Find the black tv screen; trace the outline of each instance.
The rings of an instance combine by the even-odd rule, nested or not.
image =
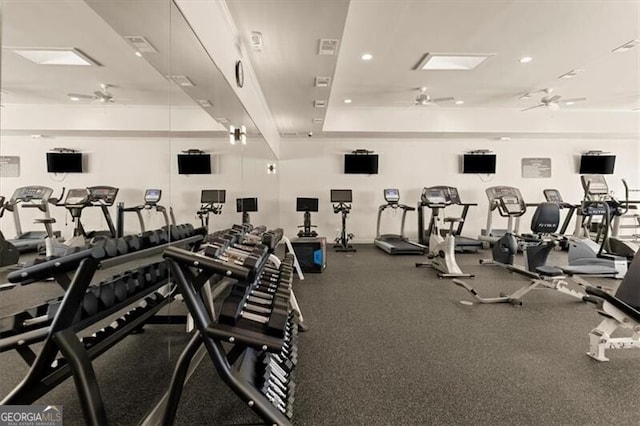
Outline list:
[[[345,154],[344,159],[344,174],[378,174],[378,155],[374,154],[369,154],[365,155],[361,154]]]
[[[201,190],[201,203],[204,204],[214,203],[217,204],[224,204],[226,200],[226,190],[214,190],[216,189],[211,190]]]
[[[251,198],[236,198],[236,206],[237,212],[258,212],[258,199],[255,197]]]
[[[178,173],[187,175],[196,174],[211,174],[211,158],[210,154],[178,154]]]
[[[613,174],[614,170],[616,155],[582,155],[581,158],[579,172],[581,174]]]
[[[69,153],[51,152],[46,154],[47,164],[47,171],[50,173],[83,173],[82,160],[82,153]]]
[[[463,174],[494,174],[496,169],[496,154],[484,154],[480,155],[474,154],[464,154],[463,161]]]
[[[318,198],[308,198],[298,197],[296,201],[296,211],[301,212],[307,212],[305,211],[314,212],[318,212],[319,201]]]

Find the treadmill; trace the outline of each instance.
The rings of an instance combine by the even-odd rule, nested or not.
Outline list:
[[[462,203],[457,188],[448,186],[434,186],[436,187],[423,188],[421,199],[418,203],[418,221],[419,243],[428,247],[430,235],[434,228],[435,217],[438,209],[442,208],[441,204],[436,207],[430,194],[436,193],[447,200],[447,205],[458,205],[464,207],[460,216],[462,221],[458,222],[458,226],[452,231],[455,239],[455,251],[460,253],[469,252],[476,252],[482,248],[482,242],[476,239],[465,237],[461,235],[468,211],[470,206],[477,206],[477,203]],[[428,227],[425,231],[424,212],[424,207],[430,208],[432,212]],[[443,229],[444,234],[449,232]]]
[[[114,205],[119,189],[119,188],[108,186],[94,186],[90,187],[87,187],[88,193],[88,198],[87,207],[100,207],[108,227],[108,230],[92,231],[87,233],[87,238],[117,238],[117,232],[108,208]]]
[[[409,255],[424,255],[426,248],[424,245],[410,241],[404,234],[405,222],[407,211],[415,211],[415,208],[405,205],[399,204],[400,196],[398,189],[384,189],[384,198],[387,203],[378,207],[378,212],[376,237],[374,243],[377,247],[389,254],[394,255],[408,254]],[[388,208],[403,210],[401,222],[400,235],[396,234],[380,234],[380,225],[382,213]]]
[[[175,218],[173,211],[170,207],[168,212],[165,206],[159,205],[162,193],[162,189],[146,189],[144,195],[144,202],[143,204],[131,207],[124,207],[124,203],[118,203],[117,208],[116,228],[118,237],[124,236],[124,213],[129,212],[135,212],[137,216],[140,227],[140,232],[145,232],[146,230],[144,219],[142,215],[142,210],[154,210],[159,213],[161,213],[164,219],[165,226],[176,225]]]
[[[43,245],[48,235],[48,230],[38,231],[31,231],[23,232],[20,217],[19,208],[36,208],[43,213],[43,219],[36,219],[36,223],[42,223],[50,228],[52,220],[49,208],[49,199],[54,191],[50,188],[41,186],[26,186],[17,188],[9,201],[5,203],[5,209],[12,212],[16,230],[16,237],[8,241],[21,253],[37,251],[39,246]]]

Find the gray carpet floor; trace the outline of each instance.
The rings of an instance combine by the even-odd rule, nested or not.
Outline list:
[[[524,306],[461,304],[473,300],[467,292],[427,268],[414,268],[414,263],[425,258],[418,256],[390,256],[369,245],[357,247],[358,253],[328,253],[328,268],[321,274],[306,274],[304,281],[295,281],[294,288],[310,330],[300,336],[293,424],[301,425],[415,425],[432,424],[533,425],[638,424],[640,382],[634,372],[640,358],[638,350],[609,351],[610,363],[599,363],[587,357],[588,332],[601,321],[593,306],[554,291],[538,289],[525,297]],[[146,333],[130,336],[94,362],[111,424],[136,424],[167,386],[173,365],[187,341],[181,326],[148,326]],[[186,425],[257,424],[260,420],[221,382],[208,358],[204,360],[185,388],[176,423]],[[491,256],[487,253],[457,255],[462,269],[477,276],[470,280],[481,293],[492,295],[519,288],[526,280],[501,268],[478,265],[478,258]],[[0,315],[58,293],[53,282],[20,288],[0,294]],[[65,425],[84,424],[72,380],[68,380],[39,402],[64,405]],[[0,394],[6,395],[28,370],[16,353],[0,353]],[[550,263],[564,264],[567,254],[556,251]],[[616,287],[617,281],[600,279],[599,284]]]

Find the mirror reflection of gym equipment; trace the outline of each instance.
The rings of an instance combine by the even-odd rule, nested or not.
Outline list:
[[[201,191],[200,206],[197,212],[197,216],[200,220],[202,226],[208,230],[209,226],[210,214],[217,215],[222,214],[223,205],[226,203],[226,190],[214,189],[204,189]]]
[[[238,213],[242,213],[242,224],[250,224],[250,217],[249,212],[258,212],[258,201],[257,197],[252,197],[250,198],[236,198],[236,210]]]
[[[348,242],[354,238],[354,234],[346,232],[346,220],[351,210],[352,196],[352,190],[348,189],[331,189],[330,194],[330,200],[333,205],[333,210],[335,214],[341,214],[341,229],[339,232],[339,236],[336,237],[335,242],[336,243],[333,247],[336,252],[356,252],[356,249]]]

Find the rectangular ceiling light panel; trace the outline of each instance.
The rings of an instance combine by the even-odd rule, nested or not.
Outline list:
[[[86,66],[90,66],[94,65],[98,66],[101,65],[77,49],[73,48],[56,48],[52,49],[48,48],[14,48],[13,51],[17,54],[39,65],[65,65]]]
[[[331,78],[329,77],[316,77],[315,84],[316,87],[329,87],[331,80]]]
[[[473,70],[493,54],[455,54],[433,53],[427,53],[418,66],[418,70]]]

